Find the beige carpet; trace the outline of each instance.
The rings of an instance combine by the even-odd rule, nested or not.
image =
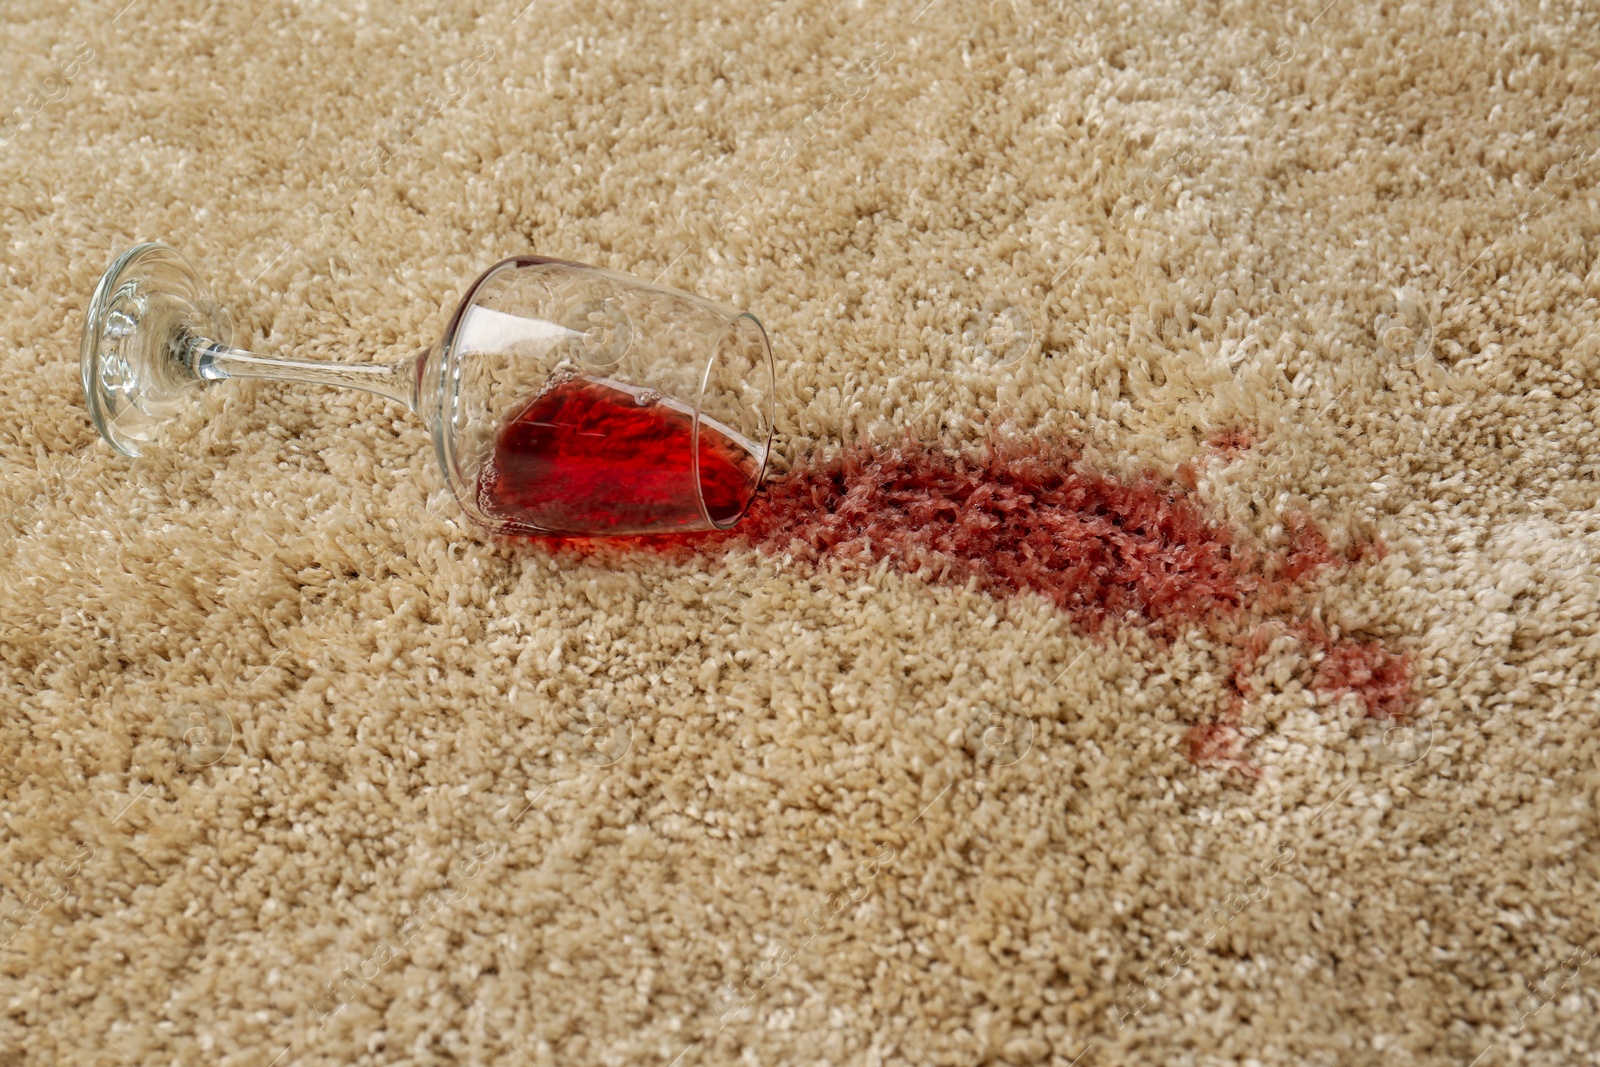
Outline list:
[[[1375,1064],[1578,1064],[1600,1058],[1598,377],[1600,373],[1600,16],[1573,3],[1119,5],[1025,0],[746,5],[690,0],[413,5],[18,2],[0,12],[0,218],[5,284],[0,322],[0,1062],[38,1064]],[[432,339],[465,281],[502,255],[531,249],[624,270],[757,311],[777,339],[782,459],[902,433],[959,446],[994,433],[1070,436],[1102,471],[1187,478],[1208,515],[1269,550],[1303,512],[1339,547],[1385,545],[1300,590],[1294,616],[1384,647],[1411,664],[1408,724],[1397,730],[1309,683],[1315,649],[1280,632],[1230,713],[1231,647],[1203,626],[1166,638],[1135,626],[1089,635],[1048,602],[731,548],[693,559],[561,555],[484,543],[443,499],[424,428],[376,397],[270,385],[222,384],[168,452],[129,462],[96,440],[83,410],[75,351],[88,291],[115,251],[142,238],[164,238],[199,264],[235,313],[240,345],[340,359],[388,358]],[[1185,760],[1187,730],[1237,713],[1239,764]],[[989,716],[1003,719],[1007,758],[985,755]]]

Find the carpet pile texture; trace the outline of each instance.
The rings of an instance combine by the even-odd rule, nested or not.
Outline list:
[[[940,1],[740,4],[709,0],[369,3],[16,0],[0,24],[0,1063],[59,1064],[913,1064],[1576,1064],[1600,1057],[1600,431],[1600,10],[1575,3]],[[493,544],[466,526],[440,481],[425,427],[378,396],[269,383],[218,383],[163,449],[131,462],[98,441],[84,413],[76,352],[88,292],[112,256],[139,239],[164,239],[195,262],[233,313],[239,346],[334,360],[393,359],[433,340],[467,281],[500,257],[531,250],[625,271],[757,312],[774,338],[780,387],[771,489],[737,536],[684,547]]]

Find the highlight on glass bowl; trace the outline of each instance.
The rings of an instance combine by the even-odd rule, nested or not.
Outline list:
[[[373,392],[404,404],[430,426],[440,469],[466,516],[494,534],[612,536],[727,529],[745,513],[761,483],[771,445],[775,374],[768,336],[757,318],[687,293],[600,268],[532,254],[501,260],[469,285],[438,342],[404,359],[376,364],[266,357],[232,346],[232,321],[185,258],[167,245],[146,241],[122,253],[103,274],[90,301],[81,348],[82,377],[90,414],[101,436],[120,452],[133,457],[159,445],[163,427],[195,404],[201,390],[233,377],[344,386]]]

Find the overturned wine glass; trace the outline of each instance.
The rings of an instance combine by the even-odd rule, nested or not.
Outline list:
[[[727,529],[744,514],[761,483],[771,443],[775,374],[769,341],[758,319],[686,293],[595,267],[534,255],[510,257],[489,268],[468,287],[438,342],[412,356],[387,363],[354,364],[261,356],[232,346],[231,320],[183,256],[164,244],[149,242],[133,246],[110,264],[91,298],[81,348],[82,379],[91,416],[101,436],[121,453],[136,457],[158,441],[161,429],[194,403],[200,389],[228,378],[274,379],[358,388],[400,401],[428,422],[444,478],[469,519],[499,534],[609,536]]]

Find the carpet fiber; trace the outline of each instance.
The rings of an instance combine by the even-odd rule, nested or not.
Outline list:
[[[0,256],[0,1063],[59,1064],[1239,1064],[1575,1064],[1600,1057],[1600,634],[1600,130],[1600,14],[1575,3],[1084,4],[1030,0],[734,4],[711,0],[226,5],[164,0],[73,5],[17,0],[0,13]],[[466,282],[499,257],[531,250],[617,269],[756,311],[774,337],[781,391],[771,488],[739,535],[685,546],[491,544],[459,519],[420,423],[381,398],[308,386],[220,382],[164,449],[130,462],[97,440],[84,413],[75,352],[88,292],[112,256],[137,239],[163,239],[194,260],[235,315],[237,345],[335,360],[393,359],[433,340]]]

